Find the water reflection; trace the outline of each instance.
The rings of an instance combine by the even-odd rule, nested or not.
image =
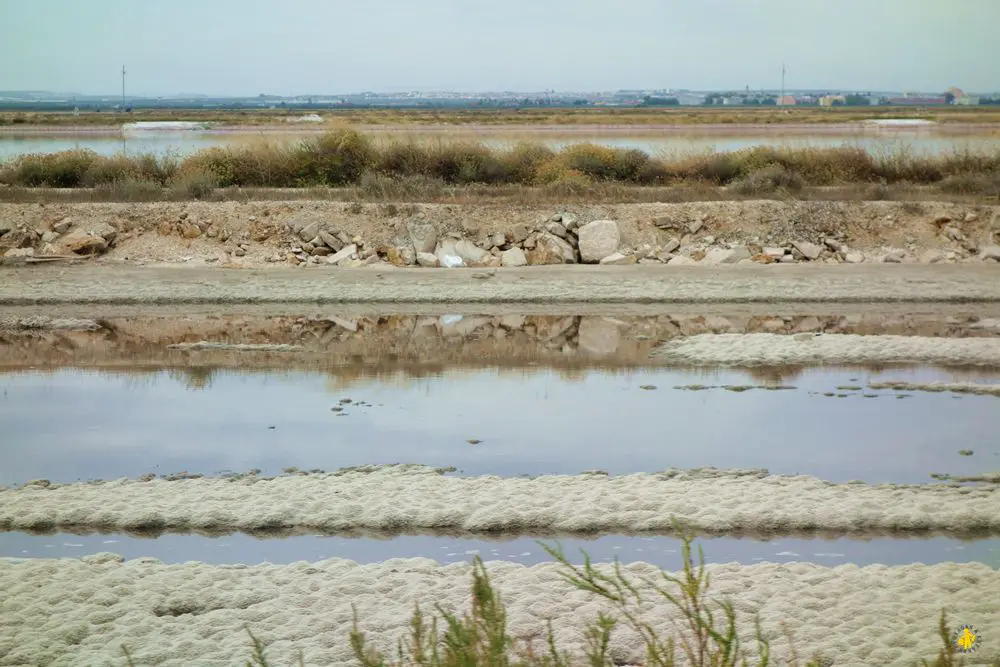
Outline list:
[[[664,156],[711,151],[731,151],[763,145],[798,148],[815,147],[859,147],[873,153],[906,151],[919,154],[937,154],[955,151],[990,151],[1000,149],[1000,133],[987,131],[955,133],[930,129],[894,130],[890,133],[861,129],[854,131],[805,133],[801,132],[733,133],[720,135],[716,132],[699,134],[696,127],[681,134],[659,135],[646,131],[629,137],[628,131],[587,134],[561,134],[554,132],[523,134],[514,129],[509,132],[474,133],[457,129],[448,132],[451,140],[477,141],[495,147],[510,146],[524,139],[540,143],[555,149],[571,144],[589,142],[610,146],[639,149],[656,156]],[[316,136],[315,133],[271,132],[243,130],[219,132],[154,131],[101,133],[0,133],[0,159],[28,153],[44,153],[83,148],[107,155],[123,152],[130,154],[186,155],[207,148],[265,141],[290,142]],[[377,140],[386,141],[400,138],[374,134]],[[404,139],[419,141],[424,139],[418,134],[408,135]],[[426,140],[441,141],[440,135]]]
[[[490,540],[426,535],[401,535],[388,540],[334,536],[301,536],[278,539],[262,539],[239,533],[218,538],[170,534],[147,540],[118,534],[82,535],[67,534],[41,535],[9,532],[0,534],[0,557],[33,558],[79,557],[100,552],[112,552],[129,559],[152,556],[170,564],[192,561],[221,564],[291,563],[303,560],[313,562],[329,558],[344,558],[360,563],[372,563],[394,558],[429,558],[441,563],[470,562],[476,554],[486,560],[505,560],[529,565],[552,561],[536,539],[529,537]],[[768,540],[725,537],[699,538],[695,544],[703,547],[707,563],[811,562],[832,566],[849,563],[861,566],[876,564],[891,566],[916,563],[979,562],[1000,568],[1000,539],[962,540],[944,537],[897,539],[884,537],[864,539],[842,537],[831,539],[806,539],[782,537]],[[625,562],[644,561],[672,571],[681,568],[681,541],[675,537],[608,535],[590,539],[566,538],[539,540],[546,545],[560,545],[572,562],[582,562],[581,549],[596,562],[610,562],[616,557]]]
[[[375,379],[346,388],[331,385],[323,373],[289,372],[146,373],[139,376],[67,370],[0,375],[0,420],[5,434],[0,445],[0,485],[40,478],[63,481],[185,471],[209,474],[258,468],[275,475],[287,467],[328,470],[371,463],[414,463],[457,468],[464,474],[532,475],[601,469],[614,474],[657,471],[670,467],[766,468],[777,474],[810,474],[834,481],[929,483],[931,474],[976,475],[1000,469],[1000,443],[992,436],[1000,427],[997,397],[918,393],[897,401],[898,391],[866,389],[868,383],[882,378],[924,383],[952,379],[952,374],[930,369],[895,370],[891,375],[835,369],[813,369],[799,374],[791,390],[726,390],[723,386],[757,385],[748,374],[736,371],[702,372],[650,368],[615,374],[590,369],[572,383],[547,368],[508,374],[489,370],[445,371],[431,377],[394,382]],[[701,392],[674,388],[694,384],[715,385],[720,388]],[[975,456],[959,456],[960,449],[973,449]]]

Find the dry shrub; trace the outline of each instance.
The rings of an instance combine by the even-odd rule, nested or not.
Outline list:
[[[334,186],[357,183],[363,174],[377,168],[379,156],[372,142],[369,138],[354,130],[339,130],[299,143],[290,153],[290,157],[295,185],[323,185]]]
[[[984,173],[962,173],[949,176],[942,180],[939,186],[941,190],[949,194],[974,195],[989,197],[995,197],[1000,196],[1000,170]]]
[[[525,185],[536,183],[542,166],[552,161],[555,155],[553,151],[544,145],[525,142],[521,142],[504,154],[502,158],[510,178],[509,182]]]
[[[804,185],[802,177],[797,173],[779,164],[772,164],[755,171],[731,183],[729,187],[739,194],[748,196],[757,195],[771,194],[783,191],[796,192],[802,189]]]
[[[648,167],[651,157],[639,149],[630,149],[614,148],[587,143],[566,146],[559,154],[559,159],[566,169],[584,174],[597,181],[620,181],[638,183],[640,174]]]
[[[191,171],[185,170],[178,174],[171,182],[170,186],[171,194],[174,198],[187,199],[205,199],[211,195],[219,185],[219,178],[211,171]]]
[[[29,154],[17,158],[10,167],[10,179],[13,184],[31,187],[46,187],[71,188],[83,186],[85,175],[99,157],[96,152],[86,149],[73,149],[56,153],[44,154]]]

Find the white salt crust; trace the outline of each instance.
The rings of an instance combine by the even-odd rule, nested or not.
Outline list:
[[[916,485],[832,483],[809,476],[777,476],[758,471],[704,469],[618,476],[591,474],[509,478],[495,476],[449,477],[423,466],[383,466],[370,469],[264,479],[253,477],[138,481],[124,479],[99,483],[79,483],[47,487],[40,483],[0,491],[0,530],[45,530],[67,528],[137,531],[152,530],[257,531],[295,529],[328,532],[361,529],[392,531],[430,530],[528,532],[535,534],[671,531],[673,517],[702,532],[886,531],[999,532],[1000,486]]]
[[[954,383],[917,383],[902,381],[883,381],[870,383],[869,387],[876,390],[887,389],[903,391],[948,392],[981,395],[990,395],[1000,397],[1000,384]]]
[[[128,645],[137,665],[188,666],[242,666],[249,655],[245,624],[270,645],[267,654],[273,665],[295,665],[296,650],[302,649],[307,666],[353,664],[347,639],[355,604],[368,639],[388,651],[405,632],[415,602],[429,612],[435,602],[462,613],[469,608],[469,564],[440,565],[428,559],[398,559],[366,566],[339,558],[313,563],[214,566],[196,562],[167,566],[152,558],[123,562],[114,554],[100,554],[82,559],[0,560],[0,665],[123,665],[120,645]],[[932,658],[941,644],[936,632],[941,608],[946,608],[953,625],[974,624],[985,640],[977,658],[996,653],[995,638],[1000,637],[1000,572],[982,564],[823,567],[811,564],[708,565],[713,599],[731,598],[741,619],[738,631],[747,646],[753,647],[753,614],[757,614],[779,660],[788,652],[778,623],[785,621],[801,657],[817,653],[839,665],[911,665],[916,658]],[[544,632],[546,618],[552,618],[557,642],[576,655],[584,647],[582,629],[605,605],[561,580],[553,563],[531,566],[491,561],[486,568],[509,610],[510,634],[522,637]],[[669,605],[649,596],[643,607],[645,619],[661,632],[669,633],[676,618]],[[641,648],[631,633],[621,628],[612,642],[612,657],[619,662],[641,660]],[[625,566],[630,575],[655,576],[658,570],[644,562]]]
[[[881,335],[833,334],[756,334],[705,334],[679,338],[662,343],[650,354],[651,358],[666,363],[723,366],[772,366],[817,364],[914,363],[945,365],[975,365],[1000,366],[1000,337],[953,338]]]

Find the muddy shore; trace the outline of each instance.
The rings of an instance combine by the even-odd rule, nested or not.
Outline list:
[[[491,270],[463,269],[398,270],[321,268],[308,271],[290,268],[255,270],[114,267],[110,266],[0,268],[0,305],[99,304],[250,304],[266,303],[361,304],[426,303],[706,303],[900,303],[983,303],[1000,301],[1000,271],[990,265],[882,266],[768,266],[612,267],[549,266]]]

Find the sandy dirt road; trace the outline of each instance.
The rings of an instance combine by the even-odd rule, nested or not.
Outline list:
[[[212,268],[140,268],[121,266],[33,266],[0,268],[0,306],[78,304],[122,305],[312,303],[394,304],[405,303],[505,303],[509,304],[636,303],[983,303],[1000,302],[1000,269],[994,265],[965,265],[713,266],[709,267],[623,266],[553,266],[512,269],[404,269],[282,268],[251,270]]]

